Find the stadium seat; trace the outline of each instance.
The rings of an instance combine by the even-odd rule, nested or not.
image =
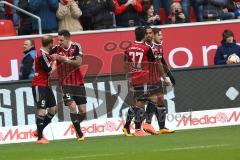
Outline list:
[[[190,22],[196,22],[196,17],[193,7],[191,7],[190,10],[190,14],[189,18]]]
[[[10,20],[0,20],[0,36],[16,36],[16,32],[14,28],[13,22]]]
[[[164,10],[164,8],[160,8],[160,13],[159,13],[161,20],[162,24],[165,24],[168,18]]]

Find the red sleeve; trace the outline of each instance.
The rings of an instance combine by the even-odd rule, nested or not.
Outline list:
[[[117,16],[118,15],[124,12],[126,9],[127,8],[124,4],[120,6],[117,0],[114,0],[114,3],[116,7],[115,8],[114,12]]]
[[[133,6],[134,10],[139,13],[143,12],[142,11],[142,9],[141,0],[136,0],[136,5]]]

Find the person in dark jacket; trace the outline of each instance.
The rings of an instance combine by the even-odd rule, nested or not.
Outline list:
[[[240,57],[240,46],[236,44],[236,40],[234,39],[234,35],[232,31],[227,29],[228,30],[224,30],[223,35],[222,33],[223,38],[221,42],[221,46],[219,46],[217,50],[215,55],[214,60],[215,65],[232,64],[232,62],[228,59],[230,55],[235,54],[239,57]]]
[[[33,40],[31,39],[29,39],[24,41],[24,55],[22,59],[20,69],[19,80],[31,80],[34,76],[35,72],[34,67],[34,61],[36,54],[35,44]]]
[[[56,12],[59,6],[59,4],[58,0],[30,0],[29,5],[31,9],[32,13],[40,17],[41,19],[42,29],[43,33],[53,33],[57,32],[58,28],[57,18],[56,16]],[[36,19],[34,19],[33,22],[33,28],[34,32],[38,32],[38,23]]]
[[[114,0],[93,0],[89,1],[87,10],[83,10],[84,14],[83,12],[84,17],[87,14],[91,17],[93,29],[95,30],[102,29],[108,29],[113,28],[113,13],[112,13],[115,9],[115,5],[113,1]],[[81,3],[83,3],[82,1]]]
[[[225,9],[226,3],[227,5],[227,0],[199,0],[199,4],[202,4],[203,6],[203,18],[205,21],[214,20],[221,20],[234,19],[235,17],[234,13],[230,12],[229,12]]]
[[[33,33],[32,28],[32,17],[29,16],[22,12],[19,11],[15,12],[19,15],[20,19],[20,25],[18,31],[18,35],[28,35]],[[23,9],[29,12],[31,12],[31,10],[29,6],[28,0],[19,0],[18,5],[18,7]]]

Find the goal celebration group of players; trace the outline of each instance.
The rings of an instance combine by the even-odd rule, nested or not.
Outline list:
[[[76,132],[77,141],[83,141],[84,139],[80,124],[86,118],[86,93],[84,85],[84,79],[81,73],[80,68],[83,56],[81,45],[70,40],[71,35],[68,30],[62,30],[58,32],[58,44],[54,46],[54,40],[52,35],[43,35],[41,42],[41,47],[37,53],[34,63],[35,63],[35,74],[32,80],[32,89],[34,100],[37,106],[36,120],[37,130],[33,133],[38,138],[36,142],[38,144],[46,144],[50,142],[44,137],[43,132],[44,128],[49,124],[57,112],[57,106],[55,98],[49,82],[50,77],[56,77],[61,87],[65,106],[68,106],[70,113],[70,118],[72,122],[72,126]],[[168,69],[163,57],[162,42],[162,33],[161,29],[148,27],[137,27],[135,30],[135,41],[125,52],[125,67],[130,86],[129,90],[133,96],[133,102],[130,106],[127,115],[126,121],[123,130],[125,136],[144,136],[152,134],[159,134],[172,133],[175,131],[165,128],[166,108],[163,102],[163,85],[170,85],[175,83],[173,77],[169,80],[166,76]],[[159,125],[159,129],[157,132],[151,124],[152,118],[155,113]],[[133,119],[134,120],[135,126],[135,133],[130,133],[130,125]],[[145,111],[145,105],[147,106]]]

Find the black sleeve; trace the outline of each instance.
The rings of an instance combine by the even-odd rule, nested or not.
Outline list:
[[[56,54],[57,52],[57,46],[56,46],[52,48],[49,53],[51,55],[52,54]]]
[[[154,62],[155,61],[155,57],[151,48],[149,47],[147,54],[150,61]]]
[[[52,69],[50,64],[49,60],[46,55],[43,54],[39,59],[38,63],[42,69],[48,73],[51,72]]]
[[[77,44],[74,51],[74,54],[77,58],[77,56],[82,57],[82,50],[80,45],[78,44]]]
[[[23,65],[22,75],[22,79],[28,79],[28,77],[31,72],[32,67],[34,62],[34,59],[30,56],[32,55],[29,55],[25,57],[22,65]]]

